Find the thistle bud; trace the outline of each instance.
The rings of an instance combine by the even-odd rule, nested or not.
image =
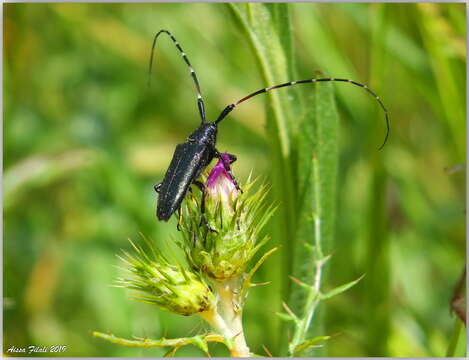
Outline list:
[[[152,258],[141,248],[132,243],[136,253],[134,256],[124,251],[125,256],[121,258],[127,266],[126,270],[133,276],[126,279],[118,279],[118,286],[137,291],[132,297],[134,300],[157,305],[170,312],[186,316],[206,311],[212,309],[216,303],[216,299],[209,287],[198,274],[183,268],[182,266],[171,265],[161,253],[156,252],[154,248],[151,248]]]
[[[192,193],[192,196],[188,196],[183,204],[183,211],[181,225],[184,241],[182,245],[189,263],[196,269],[205,273],[209,277],[216,280],[223,281],[239,276],[244,272],[249,261],[261,246],[267,241],[267,236],[259,241],[259,232],[273,212],[272,206],[267,208],[262,204],[267,192],[265,186],[260,186],[257,191],[253,191],[252,186],[255,181],[249,182],[243,186],[243,193],[239,190],[231,172],[231,164],[236,160],[236,156],[224,153],[207,176],[205,196],[205,210],[202,214],[202,195]]]
[[[206,191],[207,201],[211,201],[215,203],[211,206],[221,202],[224,209],[229,212],[233,210],[232,206],[234,201],[238,196],[239,192],[234,179],[230,171],[230,165],[236,160],[236,156],[231,154],[223,153],[220,159],[211,171],[206,182]]]

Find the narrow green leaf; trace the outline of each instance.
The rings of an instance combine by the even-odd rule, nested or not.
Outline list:
[[[299,324],[299,320],[298,318],[288,306],[286,303],[282,303],[282,305],[283,307],[293,320],[297,325]]]
[[[275,241],[285,243],[284,260],[284,273],[291,273],[293,247],[295,246],[295,241],[286,241],[294,236],[296,228],[296,218],[295,208],[296,188],[294,181],[295,162],[293,158],[295,151],[296,143],[294,139],[295,128],[298,128],[297,116],[293,116],[292,112],[296,114],[298,103],[296,93],[298,91],[296,87],[286,87],[281,89],[267,92],[264,96],[260,95],[258,100],[254,99],[251,101],[266,101],[267,125],[266,123],[267,137],[271,150],[272,158],[273,187],[277,203],[281,204],[278,211],[274,216],[277,228]],[[246,35],[257,61],[259,70],[264,81],[263,86],[271,86],[292,80],[291,75],[295,72],[291,61],[293,57],[288,4],[238,3],[232,3],[228,5],[236,21]],[[286,282],[283,287],[285,297],[288,296],[290,284]]]
[[[308,291],[311,290],[311,285],[309,285],[292,276],[290,276],[290,279],[297,284],[302,287],[308,290]]]
[[[293,322],[296,320],[291,316],[290,315],[280,312],[276,312],[276,315],[283,320],[289,322]]]
[[[320,336],[305,341],[296,347],[294,351],[294,355],[297,355],[303,351],[309,348],[316,347],[318,343],[329,340],[332,336]]]
[[[287,81],[288,77],[288,66],[284,48],[278,35],[281,30],[276,28],[276,24],[272,15],[275,5],[268,6],[261,3],[231,3],[229,5],[237,21],[248,36],[250,42],[260,66],[266,87]],[[288,157],[290,150],[289,124],[285,113],[288,109],[285,93],[291,91],[285,88],[286,92],[272,91],[266,95],[273,108],[273,118],[277,132],[281,150],[282,157]],[[283,41],[285,44],[285,37]]]
[[[296,211],[298,219],[297,230],[297,246],[295,250],[293,276],[301,282],[315,286],[319,289],[323,280],[321,269],[325,262],[319,260],[324,258],[323,249],[328,250],[333,247],[335,222],[336,200],[336,190],[338,151],[338,118],[331,84],[323,83],[314,87],[314,95],[311,99],[309,108],[300,124],[298,160],[298,201],[299,207]],[[315,320],[313,328],[313,319],[318,303],[317,293],[309,291],[305,288],[294,286],[291,291],[289,304],[302,321],[301,326],[295,330],[290,348],[291,356],[293,350],[306,339],[322,332],[320,321]],[[313,355],[306,349],[305,356]],[[305,252],[305,246],[310,250]]]
[[[274,24],[278,34],[280,42],[285,53],[287,64],[289,64],[288,69],[288,74],[291,80],[295,75],[294,67],[295,61],[293,54],[293,45],[292,26],[290,20],[290,14],[289,7],[287,3],[265,3],[267,9],[271,12]]]
[[[179,348],[180,347],[176,347],[172,348],[163,355],[163,357],[174,357],[174,356]]]
[[[446,357],[454,357],[456,352],[456,348],[458,343],[459,338],[463,328],[463,322],[458,318],[456,318],[451,337],[446,354]]]
[[[208,348],[207,343],[203,338],[202,336],[193,336],[195,337],[191,338],[191,343],[195,346],[202,350],[204,353],[208,354]]]
[[[452,64],[452,58],[447,55],[447,36],[441,29],[441,24],[443,17],[436,4],[419,4],[419,8],[418,24],[421,30],[424,45],[426,50],[432,59],[431,64],[435,76],[436,82],[446,121],[443,122],[448,128],[452,135],[450,145],[457,159],[464,161],[466,152],[466,143],[464,138],[458,134],[466,128],[465,97],[464,89],[457,87],[456,77],[459,76]]]
[[[363,275],[357,279],[337,287],[330,291],[325,294],[321,294],[321,300],[325,300],[333,297],[344,292],[352,287],[360,281],[365,275]]]
[[[240,299],[244,299],[244,297],[246,293],[250,286],[251,280],[254,274],[257,270],[265,261],[268,257],[276,251],[280,247],[275,247],[268,251],[261,257],[244,278],[241,291],[240,294]]]

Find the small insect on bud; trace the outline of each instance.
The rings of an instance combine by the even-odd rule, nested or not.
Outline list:
[[[202,205],[203,199],[199,192],[187,198],[183,205],[181,228],[184,241],[181,246],[184,250],[189,263],[196,269],[205,273],[208,277],[220,281],[227,280],[241,275],[245,270],[249,261],[261,246],[267,241],[267,236],[259,240],[259,232],[273,212],[273,208],[263,206],[263,200],[267,193],[265,186],[261,186],[254,192],[252,188],[254,181],[242,185],[242,192],[231,173],[231,165],[237,158],[233,155],[224,153],[208,175],[205,187],[205,206]]]
[[[182,315],[187,316],[206,311],[212,309],[216,303],[216,299],[209,287],[199,275],[180,266],[171,265],[162,254],[158,252],[152,247],[150,249],[151,256],[145,252],[142,248],[132,243],[136,253],[134,256],[124,251],[125,256],[121,258],[127,266],[126,270],[133,276],[127,279],[118,279],[118,285],[138,292],[133,294],[132,299],[143,302],[157,305],[170,312]]]

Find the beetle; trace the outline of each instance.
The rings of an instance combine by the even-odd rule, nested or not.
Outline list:
[[[377,94],[365,85],[349,79],[335,78],[316,78],[287,82],[258,90],[225,107],[218,117],[212,122],[206,122],[205,108],[198,78],[187,56],[171,32],[163,29],[156,34],[153,40],[149,65],[148,79],[150,83],[154,51],[157,39],[162,33],[169,36],[179,51],[184,61],[188,67],[196,89],[197,97],[197,104],[201,120],[199,127],[191,133],[185,142],[177,145],[171,161],[162,182],[154,186],[155,191],[159,194],[157,205],[156,215],[159,220],[167,221],[176,210],[180,210],[181,204],[189,188],[193,184],[199,187],[204,195],[204,185],[198,179],[202,172],[210,163],[216,157],[223,161],[221,154],[216,148],[218,125],[236,106],[255,96],[276,89],[301,84],[320,82],[345,82],[363,88],[374,97],[384,112],[386,124],[386,133],[385,138],[379,150],[383,148],[388,138],[390,130],[388,111]],[[229,164],[224,163],[226,170],[230,171]],[[203,204],[202,206],[202,217],[203,215]]]

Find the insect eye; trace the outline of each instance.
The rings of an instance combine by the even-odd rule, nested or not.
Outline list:
[[[237,159],[237,157],[235,155],[229,154],[229,162],[232,163],[236,161]]]

